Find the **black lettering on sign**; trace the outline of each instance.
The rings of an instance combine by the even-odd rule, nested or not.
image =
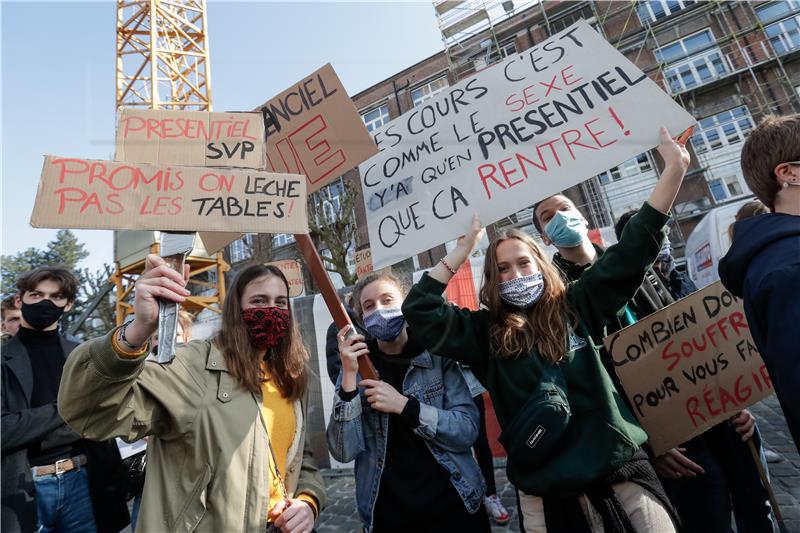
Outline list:
[[[390,248],[397,244],[402,236],[407,235],[409,231],[417,231],[424,228],[425,224],[419,220],[419,214],[415,211],[420,202],[415,202],[406,208],[398,211],[394,214],[388,215],[381,220],[378,227],[378,235],[381,242],[385,247]]]
[[[381,190],[375,192],[371,195],[367,204],[369,211],[373,212],[384,207],[388,204],[410,194],[413,190],[412,185],[412,177],[410,176],[399,182]]]
[[[469,204],[463,194],[456,188],[451,186],[448,192],[446,189],[438,192],[435,196],[432,205],[432,209],[434,216],[438,219],[443,220],[451,217],[457,212],[459,203],[468,206]]]

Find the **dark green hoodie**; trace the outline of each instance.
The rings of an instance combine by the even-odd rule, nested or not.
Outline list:
[[[645,203],[625,228],[618,244],[611,247],[576,281],[568,286],[568,300],[580,318],[583,327],[577,328],[570,341],[575,348],[561,365],[566,380],[572,417],[560,450],[540,468],[530,471],[522,471],[516,467],[514,457],[509,457],[507,467],[509,480],[525,493],[541,496],[569,495],[582,492],[628,461],[648,438],[615,388],[601,362],[599,349],[592,338],[601,340],[606,324],[614,319],[642,283],[645,272],[652,265],[662,245],[667,217]],[[477,377],[490,393],[501,428],[507,427],[526,401],[541,375],[535,348],[527,357],[501,358],[491,350],[489,335],[490,317],[488,310],[471,311],[448,304],[441,295],[447,286],[426,275],[414,286],[403,304],[403,314],[416,337],[432,352],[469,365]],[[591,337],[582,334],[587,329]]]

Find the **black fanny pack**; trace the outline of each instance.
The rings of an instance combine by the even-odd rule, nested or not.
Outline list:
[[[566,433],[571,417],[571,412],[567,397],[567,385],[560,365],[544,363],[542,367],[542,373],[539,382],[530,397],[508,426],[502,430],[499,440],[518,469],[535,469],[547,462],[557,450]],[[538,359],[539,355],[532,355]]]

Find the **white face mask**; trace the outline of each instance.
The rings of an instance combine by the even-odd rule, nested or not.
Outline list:
[[[542,273],[538,272],[530,275],[523,276],[503,282],[499,283],[499,293],[500,297],[506,304],[523,309],[531,307],[542,296],[544,284]]]

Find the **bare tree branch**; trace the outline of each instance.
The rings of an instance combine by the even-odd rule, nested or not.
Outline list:
[[[338,187],[337,181],[311,194],[308,199],[308,210],[310,234],[320,248],[328,251],[323,260],[326,270],[338,273],[346,285],[353,285],[356,281],[355,273],[350,271],[347,260],[350,253],[355,246],[356,233],[355,206],[358,199],[358,190],[349,179],[341,178],[341,188],[339,196],[339,210],[335,208],[332,187]]]

